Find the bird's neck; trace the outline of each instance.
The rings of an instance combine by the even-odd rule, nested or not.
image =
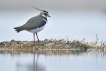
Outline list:
[[[47,18],[43,17],[43,20],[46,21],[47,21]]]

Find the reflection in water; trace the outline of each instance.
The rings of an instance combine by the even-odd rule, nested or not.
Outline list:
[[[106,49],[102,50],[103,49],[99,50],[90,49],[86,51],[74,50],[47,50],[49,51],[45,50],[35,50],[31,51],[26,50],[14,51],[16,50],[11,51],[7,50],[8,51],[0,51],[0,71],[9,71],[7,70],[12,71],[47,71],[45,70],[50,71],[105,71],[106,69]],[[9,68],[6,68],[7,67]]]
[[[42,65],[38,63],[39,54],[38,53],[36,58],[35,59],[35,54],[34,52],[33,64],[29,64],[23,65],[23,64],[18,62],[17,65],[17,71],[46,71],[46,70],[45,66]]]

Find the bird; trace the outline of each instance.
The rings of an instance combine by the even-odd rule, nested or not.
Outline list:
[[[40,14],[29,19],[26,23],[21,26],[16,27],[14,28],[16,32],[17,30],[18,34],[19,32],[24,30],[29,32],[33,33],[34,42],[36,42],[35,39],[35,35],[36,33],[37,41],[40,42],[40,41],[37,34],[38,32],[42,31],[47,23],[48,19],[47,21],[47,17],[50,17],[49,13],[47,12],[49,11],[39,9],[33,6],[32,7],[40,11]]]

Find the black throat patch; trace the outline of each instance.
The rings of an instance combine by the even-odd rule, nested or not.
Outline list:
[[[43,17],[43,19],[40,24],[39,27],[39,28],[43,26],[47,23],[47,18]]]
[[[47,21],[47,18],[43,17],[44,20]]]

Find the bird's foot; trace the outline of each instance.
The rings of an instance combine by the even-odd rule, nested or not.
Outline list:
[[[42,41],[40,40],[36,41],[33,42],[35,43],[40,43]]]
[[[40,41],[42,40],[38,40],[38,43],[42,42]]]

